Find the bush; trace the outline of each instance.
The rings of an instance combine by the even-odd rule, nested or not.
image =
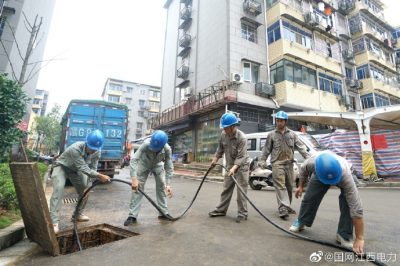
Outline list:
[[[13,209],[17,209],[18,207],[18,203],[16,194],[11,174],[9,166],[7,163],[3,163],[1,164],[0,165],[0,209],[6,209],[8,210]],[[41,178],[43,180],[45,174],[48,168],[48,166],[43,163],[38,163],[38,167]]]

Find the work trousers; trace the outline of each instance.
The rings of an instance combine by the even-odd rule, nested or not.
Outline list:
[[[216,210],[226,213],[228,209],[235,185],[235,184],[231,176],[225,175],[224,177],[223,190],[221,194],[220,203],[217,205]],[[249,177],[248,166],[244,166],[244,168],[239,170],[235,176],[239,184],[243,191],[247,194],[248,180]],[[248,213],[247,206],[247,200],[237,188],[237,198],[238,212],[238,216],[247,217]]]
[[[324,196],[330,187],[330,185],[323,184],[313,175],[310,180],[305,194],[301,204],[299,216],[298,218],[301,224],[311,227],[315,218],[317,212],[320,204]],[[344,192],[341,188],[341,194],[340,192],[339,199],[340,217],[338,226],[337,233],[347,240],[353,239],[353,226],[352,219],[350,215],[349,207],[344,195]]]
[[[140,187],[144,192],[146,182],[149,174],[152,173],[155,178],[156,186],[156,194],[157,204],[163,212],[165,214],[169,214],[168,209],[166,197],[165,186],[165,173],[163,166],[153,171],[147,170],[138,171],[138,179],[140,183]],[[143,195],[138,191],[132,191],[130,206],[129,212],[129,216],[132,217],[137,218],[139,213],[143,197]]]
[[[278,206],[278,211],[283,207],[289,208],[287,209],[291,211],[291,206],[293,190],[293,162],[288,164],[276,164],[272,165],[272,172],[273,182],[275,189]]]
[[[50,216],[53,224],[59,224],[59,212],[63,198],[63,194],[66,181],[67,177],[69,179],[76,190],[80,198],[83,194],[85,190],[88,186],[89,180],[88,176],[80,172],[75,172],[70,170],[60,165],[54,167],[51,178],[52,178],[53,192],[50,201]],[[82,214],[84,208],[87,202],[88,197],[84,198],[78,210],[78,215]]]

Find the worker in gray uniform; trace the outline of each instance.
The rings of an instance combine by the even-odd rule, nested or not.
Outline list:
[[[78,193],[80,198],[89,184],[89,177],[98,178],[102,183],[110,182],[110,177],[106,175],[97,172],[97,166],[101,153],[101,149],[104,143],[104,134],[99,130],[94,130],[87,136],[86,141],[80,141],[76,142],[67,148],[54,163],[51,176],[52,179],[53,191],[50,201],[50,213],[55,233],[59,233],[59,212],[61,205],[66,179],[68,178]],[[87,197],[86,196],[78,210],[77,221],[88,221],[90,218],[82,213],[87,201]]]
[[[163,213],[159,213],[158,219],[166,219],[169,213],[168,210],[166,196],[172,197],[171,178],[173,175],[172,150],[168,144],[168,136],[164,131],[158,130],[152,134],[151,139],[146,139],[133,156],[130,163],[130,174],[132,181],[132,191],[129,215],[123,225],[127,226],[137,222],[137,218],[140,209],[143,196],[138,190],[139,185],[143,191],[149,174],[152,173],[155,178],[156,186],[156,193],[157,203]]]
[[[208,216],[212,217],[225,216],[228,209],[235,185],[235,184],[231,177],[234,175],[243,191],[247,193],[249,173],[249,157],[247,153],[247,140],[244,133],[238,129],[237,130],[238,121],[237,117],[231,113],[226,113],[221,117],[220,126],[223,130],[220,137],[218,147],[213,159],[211,165],[215,166],[219,159],[225,154],[226,164],[228,171],[224,177],[223,192],[222,190],[220,201],[215,210],[211,211]],[[247,219],[248,214],[247,205],[247,200],[238,189],[237,191],[238,215],[236,221],[238,223]]]
[[[358,254],[363,253],[364,243],[364,232],[363,209],[360,197],[355,183],[352,176],[349,163],[343,158],[329,151],[323,151],[315,154],[305,161],[302,166],[300,172],[300,181],[295,193],[296,198],[301,196],[303,192],[305,180],[310,177],[307,190],[301,204],[299,215],[289,230],[295,232],[303,231],[305,226],[311,227],[316,216],[320,204],[324,196],[331,186],[337,186],[341,191],[339,198],[340,217],[336,237],[336,241],[343,246],[351,249]],[[355,240],[353,240],[353,225],[355,230]]]
[[[297,134],[286,127],[288,116],[283,110],[276,113],[276,129],[268,133],[266,141],[263,148],[259,166],[263,168],[267,166],[266,160],[271,154],[272,173],[273,183],[275,188],[278,205],[279,216],[283,219],[287,218],[290,213],[296,213],[291,207],[293,188],[293,175],[294,149],[298,150],[304,158],[308,158],[309,155],[305,146],[298,138]]]

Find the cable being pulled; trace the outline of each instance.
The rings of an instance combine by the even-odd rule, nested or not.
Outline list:
[[[163,216],[167,219],[171,221],[176,221],[183,217],[191,207],[196,199],[201,189],[206,178],[213,167],[210,166],[203,177],[197,190],[194,196],[186,209],[182,213],[182,214],[176,217],[172,217],[170,214],[165,214],[157,204],[139,187],[138,190],[159,212]],[[98,180],[95,180],[90,187],[86,189],[82,196],[79,199],[76,206],[73,217],[74,229],[74,233],[79,250],[82,250],[82,246],[79,238],[79,234],[77,226],[77,218],[79,215],[79,208],[83,201],[83,200],[87,195],[93,188],[102,183]],[[131,186],[131,182],[123,180],[114,178],[109,181],[114,182],[118,182],[126,184]]]
[[[299,234],[294,233],[288,230],[277,224],[270,219],[256,207],[254,203],[250,200],[246,193],[243,190],[234,176],[232,176],[232,178],[235,183],[237,188],[255,210],[266,220],[271,224],[280,230],[295,237],[303,240],[328,246],[342,250],[347,252],[356,253],[352,250],[344,247],[331,242],[320,240],[313,239]],[[366,259],[368,261],[380,266],[384,266],[387,265],[380,261],[375,258],[371,258],[369,257],[364,253],[363,255],[362,253],[362,258]],[[228,172],[230,171],[224,166],[220,164],[216,164],[223,168]]]

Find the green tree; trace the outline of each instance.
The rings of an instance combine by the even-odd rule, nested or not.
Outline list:
[[[35,130],[38,136],[36,145],[35,149],[36,151],[41,150],[43,144],[45,147],[45,153],[49,154],[58,151],[61,129],[60,122],[61,118],[60,109],[62,108],[57,104],[51,109],[50,113],[43,117],[35,117],[36,125]]]
[[[23,136],[23,132],[17,127],[25,114],[26,110],[26,106],[29,99],[23,91],[16,81],[13,81],[7,78],[5,74],[0,74],[0,161],[7,157],[9,152],[12,145],[19,142]]]

